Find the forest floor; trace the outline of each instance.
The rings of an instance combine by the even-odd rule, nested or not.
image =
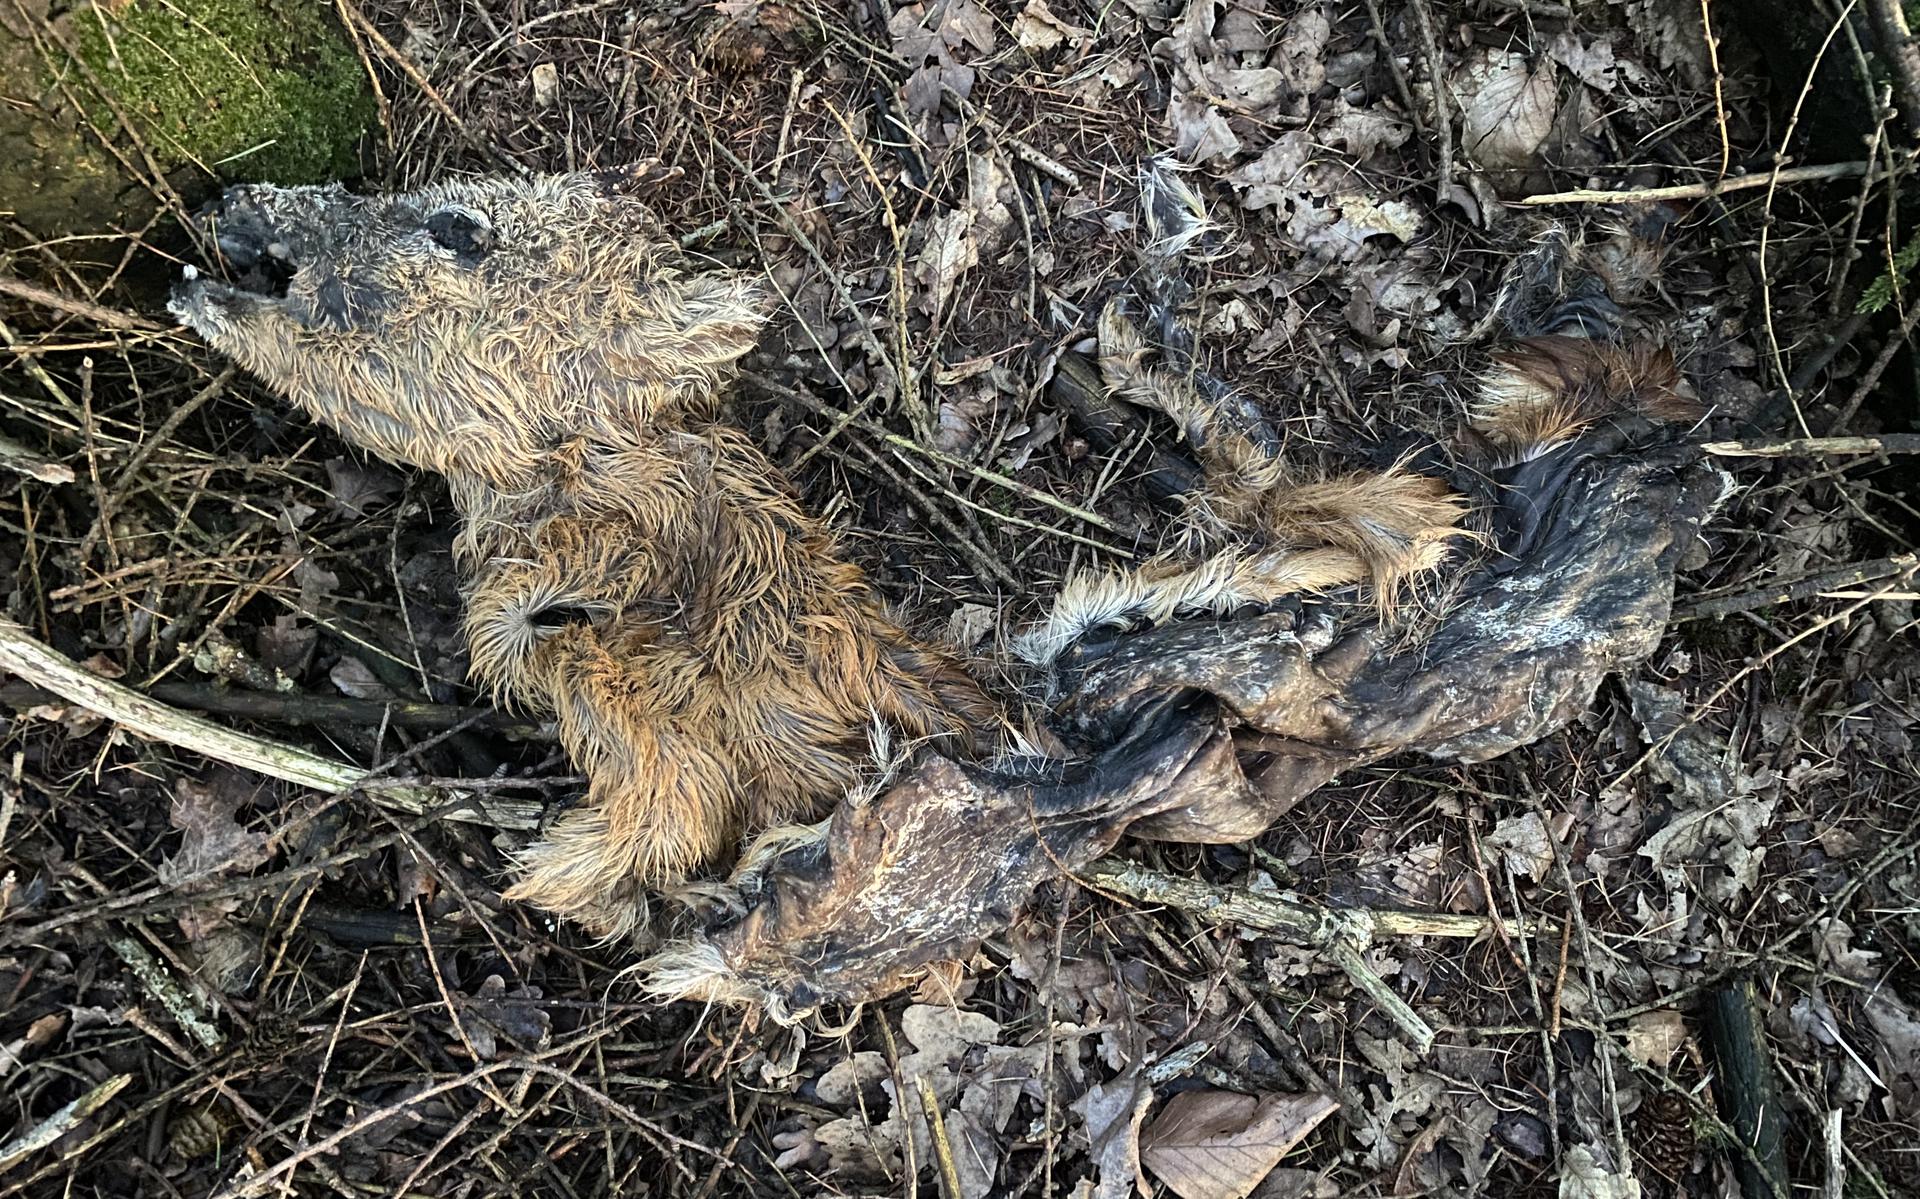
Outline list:
[[[0,677],[0,1195],[1080,1196],[1397,1195],[1760,1195],[1775,1161],[1783,1194],[1920,1194],[1920,691],[1913,458],[1872,454],[1743,457],[1659,653],[1539,745],[1471,768],[1402,758],[1340,776],[1240,847],[1122,846],[1166,871],[1328,903],[1492,917],[1487,936],[1382,938],[1365,962],[1439,1034],[1423,1054],[1337,964],[1271,937],[1075,887],[1058,887],[948,987],[798,1028],[644,998],[623,971],[636,956],[499,898],[524,833],[397,812],[376,789],[333,795],[269,781],[107,725],[89,710]],[[916,628],[986,657],[1075,567],[1152,553],[1173,522],[1140,486],[1136,445],[1096,450],[1049,393],[1056,370],[1140,264],[1139,169],[1157,154],[1180,160],[1224,234],[1182,315],[1209,370],[1258,399],[1300,457],[1334,464],[1405,432],[1452,428],[1498,334],[1483,321],[1514,257],[1556,229],[1577,241],[1660,210],[1671,222],[1659,275],[1633,307],[1639,336],[1671,347],[1722,438],[1913,433],[1915,378],[1897,204],[1910,136],[1865,83],[1859,129],[1821,147],[1820,89],[1766,74],[1749,28],[1701,29],[1733,7],[1675,0],[1566,5],[1545,0],[932,0],[911,4],[530,5],[520,0],[340,0],[381,101],[364,187],[406,187],[453,172],[662,166],[653,202],[693,251],[766,275],[782,306],[735,410]],[[466,677],[444,484],[360,456],[174,329],[137,279],[176,270],[158,233],[36,243],[8,234],[0,266],[104,311],[0,297],[0,426],[44,461],[0,477],[6,615],[91,670],[172,705],[364,767],[557,805],[579,784],[536,720],[488,713]],[[1684,194],[1595,204],[1552,194],[1656,187]],[[1843,67],[1863,53],[1850,25],[1826,43]]]

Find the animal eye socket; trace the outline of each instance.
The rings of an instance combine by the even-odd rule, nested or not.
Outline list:
[[[493,231],[483,220],[470,213],[457,210],[443,210],[428,216],[425,226],[429,235],[437,245],[458,255],[474,257],[485,253],[493,247]]]

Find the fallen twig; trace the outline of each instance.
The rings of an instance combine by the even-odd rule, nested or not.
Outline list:
[[[1895,0],[1866,0],[1865,8],[1873,29],[1879,55],[1894,83],[1901,117],[1911,133],[1920,139],[1920,49],[1908,24],[1903,6]]]
[[[74,299],[57,292],[5,275],[0,275],[0,295],[7,295],[43,307],[82,317],[100,326],[134,332],[151,333],[166,333],[168,326],[84,300]]]
[[[165,1009],[179,1027],[190,1035],[206,1050],[218,1050],[225,1044],[226,1037],[207,1016],[201,1004],[146,947],[127,934],[115,933],[106,937],[106,943],[130,970],[149,995]]]
[[[852,424],[887,444],[967,473],[1109,532],[1118,532],[1106,518],[1006,476],[894,433],[875,422],[863,418],[852,420]],[[771,395],[797,403],[815,414],[831,418],[845,416],[823,400],[758,373],[743,370],[741,378]]]
[[[1072,170],[1007,130],[1001,122],[985,109],[971,103],[951,86],[942,87],[945,95],[967,119],[975,120],[1007,143],[1018,157],[1072,190],[1079,190],[1081,185],[1080,177]]]
[[[118,1074],[97,1085],[0,1148],[0,1172],[3,1172],[38,1150],[51,1146],[102,1107],[134,1080],[132,1074]]]
[[[927,1123],[943,1199],[960,1199],[963,1195],[957,1170],[957,1165],[938,1100],[931,1085],[924,1076],[916,1075],[915,1079],[924,1117]]]
[[[529,173],[526,167],[510,158],[490,140],[474,130],[447,102],[415,63],[392,44],[355,5],[341,0],[337,6],[359,29],[383,56],[411,82],[420,93],[453,127],[457,134],[475,150],[503,169],[522,177]]]
[[[1675,612],[1675,621],[1685,621],[1716,618],[1809,598],[1881,580],[1914,569],[1917,559],[1910,554],[1869,561],[1784,581],[1775,580],[1765,587],[1719,591],[1698,596]]]
[[[1453,141],[1450,110],[1447,98],[1448,85],[1444,57],[1434,30],[1433,19],[1426,0],[1415,0],[1410,8],[1419,32],[1434,104],[1437,153],[1435,187],[1437,203],[1446,203],[1452,198],[1453,176]]]
[[[1321,949],[1412,1039],[1421,1052],[1430,1048],[1436,1032],[1365,963],[1362,954],[1377,935],[1471,938],[1493,931],[1493,924],[1485,917],[1406,911],[1332,908],[1166,874],[1119,859],[1104,859],[1081,870],[1075,877],[1098,888],[1144,902],[1167,904],[1217,924],[1243,925],[1279,936],[1290,943]]]
[[[351,791],[369,776],[365,769],[322,756],[296,746],[250,736],[172,708],[120,684],[100,678],[35,639],[18,623],[0,618],[0,668],[145,737],[179,747],[215,760],[299,785],[331,793]],[[443,794],[427,787],[381,788],[372,797],[376,803],[415,815],[436,811],[446,819],[471,821],[502,829],[530,829],[538,827],[541,803],[463,793]]]
[[[358,724],[378,727],[383,719],[393,726],[440,731],[464,726],[500,734],[516,740],[552,740],[552,735],[546,727],[494,709],[409,701],[362,700],[341,696],[319,696],[301,693],[260,693],[198,683],[158,683],[146,691],[152,699],[177,708],[299,727]],[[0,685],[0,704],[15,710],[60,699],[51,691],[21,682]]]
[[[1920,453],[1920,434],[1888,434],[1875,436],[1848,436],[1778,440],[1729,441],[1705,443],[1701,448],[1708,453],[1724,457],[1803,457],[1825,455]]]
[[[1619,190],[1581,189],[1528,196],[1516,201],[1521,206],[1597,203],[1622,204],[1647,203],[1716,197],[1732,192],[1773,185],[1832,180],[1867,174],[1870,164],[1862,161],[1793,167],[1693,184]]]
[[[44,483],[57,485],[71,483],[75,477],[71,468],[47,459],[10,438],[0,435],[0,467]]]

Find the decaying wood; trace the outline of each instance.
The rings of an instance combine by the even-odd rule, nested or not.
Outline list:
[[[1725,1106],[1726,1119],[1748,1152],[1734,1154],[1733,1161],[1745,1199],[1775,1199],[1786,1194],[1786,1173],[1782,1135],[1785,1113],[1774,1077],[1752,980],[1739,980],[1714,992],[1709,1002],[1705,1024],[1707,1039],[1719,1068],[1716,1088]]]
[[[0,1171],[6,1170],[37,1151],[53,1145],[110,1101],[134,1080],[131,1074],[117,1074],[100,1083],[53,1113],[0,1148]]]
[[[1886,434],[1875,436],[1849,436],[1779,440],[1733,441],[1705,443],[1702,448],[1709,453],[1725,457],[1807,457],[1827,455],[1871,455],[1920,452],[1920,434]]]

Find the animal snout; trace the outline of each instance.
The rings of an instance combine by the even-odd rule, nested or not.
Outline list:
[[[238,287],[263,294],[282,295],[299,265],[298,241],[274,216],[259,188],[244,186],[233,188],[203,206],[196,214],[196,222],[214,242],[219,258]]]

